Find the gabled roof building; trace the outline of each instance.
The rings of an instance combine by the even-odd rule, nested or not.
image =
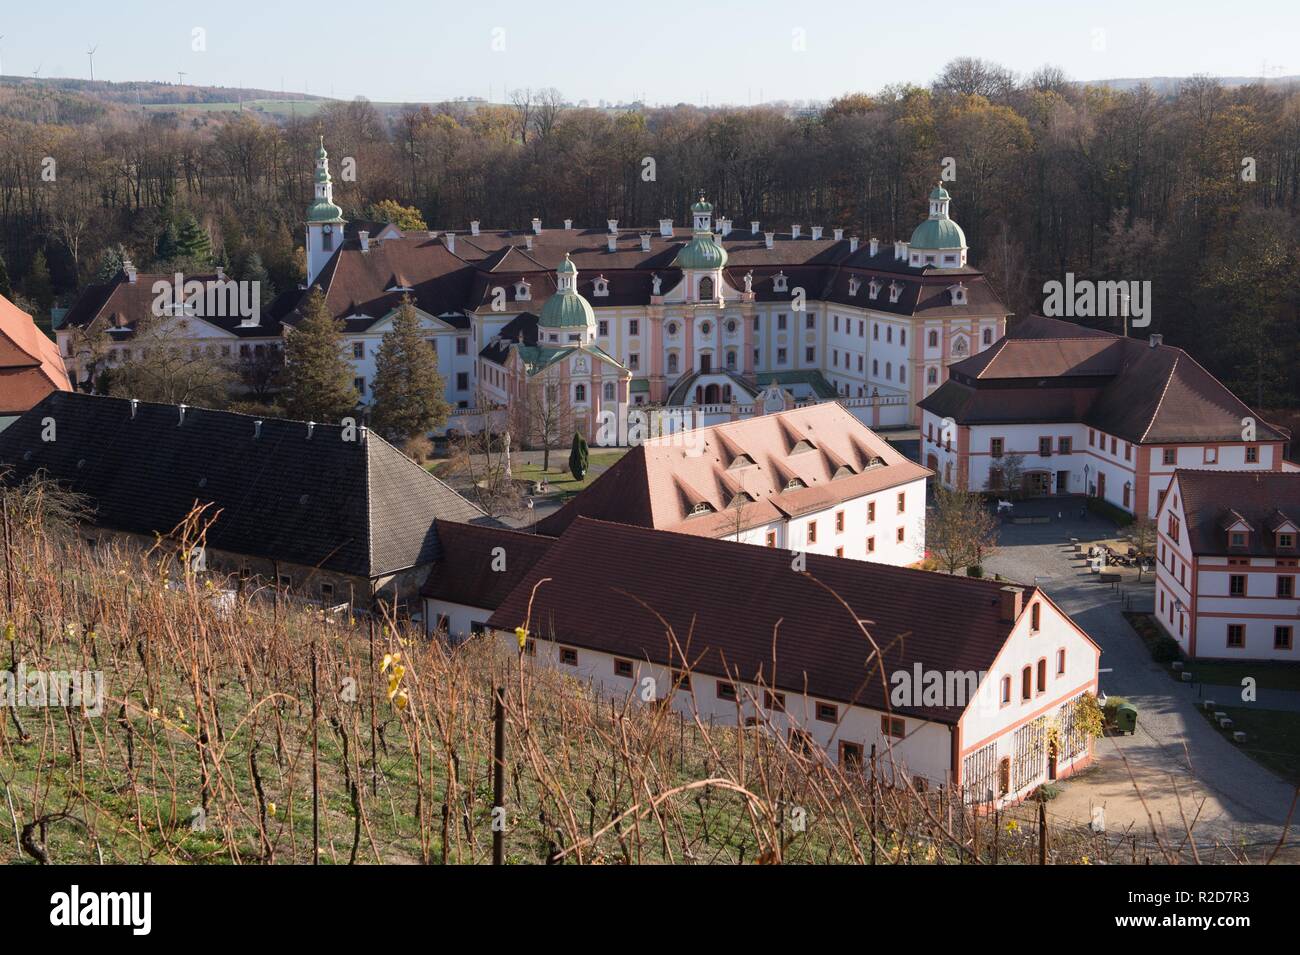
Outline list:
[[[255,417],[228,412],[60,392],[49,396],[0,433],[0,460],[11,483],[42,475],[85,497],[93,511],[92,528],[152,543],[157,535],[169,536],[196,507],[207,505],[206,565],[322,600],[351,600],[366,606],[373,594],[414,597],[440,551],[435,520],[489,522],[483,512],[368,429]]]
[[[38,329],[31,317],[5,298],[0,295],[0,419],[24,412],[55,390],[69,390],[71,386],[56,345]]]
[[[1020,472],[1020,486],[1032,495],[1081,494],[1098,497],[1131,513],[1155,516],[1175,468],[1284,470],[1288,432],[1264,420],[1180,348],[1165,345],[1158,334],[1143,341],[1035,315],[1020,322],[990,348],[951,367],[948,381],[921,401],[923,459],[947,486],[1000,491]]]

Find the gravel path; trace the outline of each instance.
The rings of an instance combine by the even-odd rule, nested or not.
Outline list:
[[[1062,786],[1062,794],[1052,804],[1053,813],[1087,820],[1095,806],[1104,805],[1108,831],[1134,826],[1135,831],[1150,833],[1152,816],[1171,829],[1182,831],[1181,816],[1196,817],[1195,833],[1236,843],[1260,844],[1276,840],[1292,804],[1296,790],[1234,747],[1196,711],[1197,690],[1174,683],[1150,655],[1121,613],[1121,598],[1092,576],[1067,546],[1071,537],[1087,542],[1113,536],[1114,526],[1094,516],[1079,520],[1079,501],[1030,501],[1016,506],[1016,514],[1050,514],[1052,523],[1040,525],[1003,524],[1000,551],[986,562],[986,570],[1026,583],[1037,582],[1101,647],[1101,689],[1106,695],[1124,695],[1140,709],[1136,734],[1099,740],[1097,767]],[[1152,610],[1153,585],[1123,586],[1135,611]]]

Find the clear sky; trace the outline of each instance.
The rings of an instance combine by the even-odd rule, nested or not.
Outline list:
[[[1024,74],[1049,61],[1076,79],[1206,74],[1248,76],[1300,74],[1300,3],[1295,0],[1164,0],[1069,0],[954,2],[952,14],[931,14],[913,0],[735,0],[729,3],[706,0],[319,0],[305,3],[280,0],[43,0],[6,0],[0,15],[0,67],[4,74],[87,77],[93,45],[95,79],[175,81],[180,70],[189,84],[257,87],[386,101],[432,101],[476,95],[502,101],[505,88],[554,86],[569,100],[710,104],[819,99],[900,82],[927,83],[947,60],[960,55],[982,56]]]

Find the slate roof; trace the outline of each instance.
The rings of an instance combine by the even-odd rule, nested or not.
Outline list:
[[[153,288],[156,282],[164,282],[170,287],[174,285],[175,274],[137,273],[135,282],[130,281],[125,272],[119,272],[111,282],[88,285],[82,290],[60,324],[60,329],[67,327],[84,328],[96,322],[126,338],[132,335],[139,319],[153,316],[153,305],[158,295]],[[278,308],[271,306],[261,308],[259,325],[243,326],[239,316],[184,316],[191,321],[203,321],[239,338],[264,338],[281,335],[281,319],[286,308],[282,302]],[[184,275],[185,280],[201,281],[206,285],[223,280],[215,273]],[[297,292],[295,299],[303,293]]]
[[[949,367],[949,379],[918,404],[925,410],[965,425],[1008,423],[1079,422],[1135,443],[1241,442],[1242,418],[1255,417],[1259,441],[1287,441],[1291,437],[1285,430],[1267,423],[1180,348],[1126,337],[1036,315],[1021,321],[989,349]]]
[[[56,344],[39,330],[30,316],[0,295],[0,415],[24,412],[54,390],[70,390],[71,386]]]
[[[440,553],[434,522],[439,518],[460,521],[489,520],[483,512],[374,433],[364,431],[356,441],[345,440],[341,426],[316,424],[309,435],[306,422],[261,418],[260,432],[253,416],[191,407],[147,403],[111,398],[56,391],[0,433],[0,465],[12,468],[8,480],[24,480],[38,471],[88,497],[95,510],[94,524],[115,530],[142,534],[171,533],[196,503],[212,503],[216,520],[208,534],[209,547],[372,579],[433,561]],[[42,420],[53,418],[56,440],[42,441]]]
[[[748,528],[831,507],[837,503],[928,477],[932,472],[906,458],[837,403],[828,402],[651,439],[629,451],[561,509],[538,523],[540,532],[558,536],[579,516],[712,537],[726,536]]]
[[[680,668],[686,663],[693,672],[753,682],[822,699],[886,709],[886,694],[880,671],[867,664],[873,649],[855,621],[862,619],[882,651],[884,676],[919,662],[926,670],[988,671],[1014,625],[1001,619],[1001,583],[809,554],[805,574],[792,569],[788,551],[578,518],[517,584],[487,623],[507,632],[525,623],[535,583],[551,577],[536,590],[530,623],[532,635],[572,646]],[[949,725],[962,715],[959,707],[922,706],[892,709]],[[1024,605],[1037,594],[1035,588],[1025,588]]]
[[[1298,557],[1297,548],[1278,550],[1274,531],[1287,521],[1300,527],[1300,472],[1191,470],[1179,469],[1175,474],[1182,497],[1182,505],[1192,552],[1197,555],[1239,555]],[[1227,529],[1239,518],[1251,526],[1247,548],[1230,548]],[[1234,519],[1225,520],[1231,513]]]
[[[554,538],[504,528],[439,520],[434,523],[441,550],[421,593],[426,597],[495,611],[554,543]]]

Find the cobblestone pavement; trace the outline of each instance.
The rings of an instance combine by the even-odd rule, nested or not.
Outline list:
[[[1051,524],[1003,524],[1000,536],[1001,550],[986,562],[986,571],[1025,583],[1037,583],[1102,647],[1100,684],[1104,694],[1128,697],[1140,710],[1136,734],[1098,740],[1096,767],[1063,784],[1061,794],[1051,805],[1053,814],[1087,821],[1094,806],[1104,806],[1108,832],[1126,829],[1149,835],[1152,829],[1185,832],[1182,817],[1193,820],[1198,843],[1211,838],[1254,847],[1255,856],[1278,838],[1296,791],[1232,745],[1196,709],[1196,690],[1176,684],[1151,658],[1144,644],[1122,616],[1122,610],[1151,611],[1154,591],[1152,583],[1121,586],[1118,596],[1110,586],[1099,584],[1082,562],[1074,559],[1069,539],[1096,540],[1114,536],[1114,525],[1091,514],[1081,521],[1079,499],[1029,501],[1016,506],[1016,515],[1050,515]]]

